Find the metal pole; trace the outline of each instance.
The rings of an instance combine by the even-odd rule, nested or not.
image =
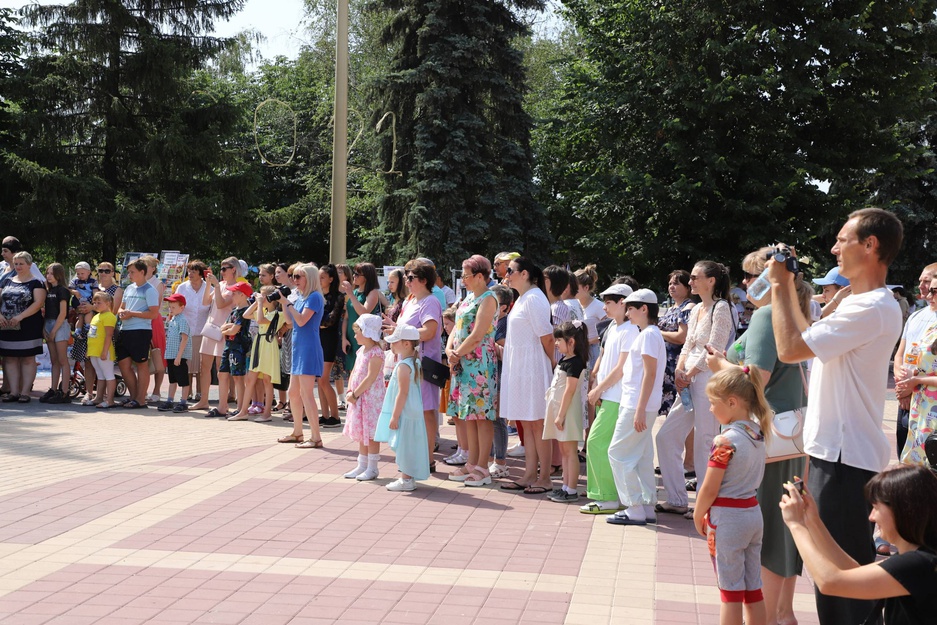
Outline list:
[[[343,263],[347,260],[346,237],[347,172],[347,122],[348,100],[348,42],[349,20],[349,0],[337,0],[336,63],[335,75],[334,120],[332,178],[331,210],[330,251],[330,263]]]

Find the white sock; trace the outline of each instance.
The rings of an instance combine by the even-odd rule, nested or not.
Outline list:
[[[650,504],[651,505],[643,505],[642,507],[644,512],[645,518],[656,518],[656,511],[654,505]]]
[[[647,519],[643,505],[638,505],[627,508],[627,514],[628,518],[634,520],[639,521],[643,521]]]
[[[376,454],[368,454],[367,459],[367,469],[376,473],[378,470],[378,466],[380,458],[380,453]]]
[[[366,470],[368,463],[368,457],[360,453],[358,456],[356,468],[349,472],[345,474],[345,477],[352,478],[357,476]]]
[[[577,488],[571,488],[567,486],[564,484],[562,488],[567,493],[572,494],[577,492]]]

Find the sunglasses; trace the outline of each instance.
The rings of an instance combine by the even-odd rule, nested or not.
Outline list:
[[[759,275],[746,272],[743,272],[744,277],[747,279],[754,279],[758,277],[758,276]]]
[[[230,270],[235,268],[232,266],[228,266],[222,265],[221,268],[223,270]]]
[[[108,268],[98,268],[97,271],[100,274],[109,274],[113,273],[113,270]]]
[[[287,274],[287,277],[290,279],[294,279],[294,275],[292,274]]]
[[[408,274],[404,277],[407,282],[411,282],[416,279],[416,276],[412,274]]]
[[[362,273],[358,271],[354,271],[353,274],[354,276],[359,277],[363,275]]]
[[[516,272],[517,271],[510,267],[509,266],[506,270],[506,274],[509,275],[516,273]]]
[[[928,290],[929,295],[933,295],[937,294],[937,287],[933,287]]]

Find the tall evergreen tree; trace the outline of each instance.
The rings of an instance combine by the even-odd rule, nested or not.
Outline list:
[[[526,88],[522,55],[513,42],[528,31],[511,9],[542,9],[542,0],[491,1],[487,0],[390,0],[379,7],[395,13],[383,36],[394,55],[390,73],[377,81],[374,100],[375,120],[389,111],[396,115],[397,150],[394,156],[391,135],[382,135],[382,170],[390,171],[392,161],[397,174],[387,174],[369,244],[365,246],[365,255],[379,261],[400,261],[420,255],[432,257],[438,266],[456,266],[471,253],[495,253],[503,249],[520,249],[540,259],[550,256],[550,238],[543,209],[534,200],[530,144],[531,120],[522,106]]]
[[[0,94],[8,93],[9,85],[14,76],[22,69],[19,58],[23,35],[15,28],[16,20],[10,9],[0,9]],[[15,149],[17,141],[11,108],[11,102],[0,96],[0,163],[4,155]],[[3,165],[0,169],[0,208],[8,215],[16,202],[22,186],[9,167]]]
[[[257,227],[251,217],[256,178],[237,153],[226,149],[224,142],[244,122],[241,110],[222,94],[214,93],[194,74],[229,44],[229,40],[208,36],[216,20],[229,18],[244,5],[244,0],[75,0],[72,4],[57,6],[30,5],[23,9],[24,24],[34,27],[33,52],[12,95],[22,110],[18,121],[26,148],[8,160],[31,187],[18,213],[35,230],[39,229],[57,255],[73,250],[113,260],[123,250],[172,248],[204,255],[249,248]]]

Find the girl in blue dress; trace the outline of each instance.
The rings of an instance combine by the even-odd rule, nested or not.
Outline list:
[[[426,451],[428,444],[427,433],[423,415],[423,404],[420,389],[420,366],[416,351],[420,341],[418,329],[406,324],[398,324],[391,335],[386,339],[398,360],[388,386],[374,437],[374,441],[387,442],[396,455],[396,460],[401,477],[385,487],[391,491],[415,491],[415,481],[428,479],[430,472],[429,461]]]

